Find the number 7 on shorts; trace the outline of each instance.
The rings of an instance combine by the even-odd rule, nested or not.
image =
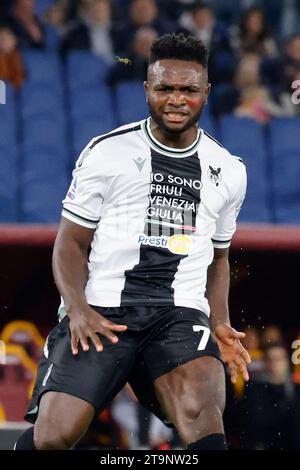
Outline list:
[[[194,332],[198,332],[202,331],[203,333],[199,344],[197,350],[204,350],[206,347],[209,337],[210,333],[210,329],[207,327],[200,325],[193,325],[193,330]]]

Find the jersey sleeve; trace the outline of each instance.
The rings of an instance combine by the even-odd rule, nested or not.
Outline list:
[[[219,217],[216,223],[216,230],[212,240],[214,248],[227,248],[231,245],[231,240],[235,232],[236,228],[236,221],[246,194],[247,178],[245,165],[241,162],[241,170],[239,173],[240,177],[238,182],[237,189],[229,200],[225,205],[220,212]]]
[[[71,184],[63,201],[63,205],[62,216],[86,228],[95,229],[100,219],[105,189],[105,179],[103,174],[101,174],[101,163],[99,166],[99,155],[98,150],[94,149],[90,150],[88,145],[83,151],[76,163],[76,166],[72,174],[73,178]]]

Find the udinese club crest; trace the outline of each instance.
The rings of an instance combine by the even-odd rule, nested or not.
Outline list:
[[[213,167],[209,166],[208,175],[208,176],[212,183],[213,183],[217,186],[218,186],[222,179],[221,170],[221,168],[214,169]]]

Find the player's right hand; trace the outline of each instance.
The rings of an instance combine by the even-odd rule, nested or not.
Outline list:
[[[89,344],[88,339],[89,337],[98,352],[103,351],[103,345],[99,337],[99,334],[106,337],[108,339],[113,343],[117,343],[119,339],[113,332],[122,332],[126,331],[127,327],[126,325],[118,325],[107,319],[90,307],[86,307],[84,311],[80,310],[69,312],[68,314],[70,321],[69,326],[71,337],[71,346],[72,354],[74,355],[78,354],[78,345],[81,344],[83,351],[89,351]]]

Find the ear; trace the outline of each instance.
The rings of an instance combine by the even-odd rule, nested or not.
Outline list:
[[[218,175],[220,173],[221,169],[222,168],[218,168],[217,171]]]
[[[144,88],[146,96],[146,102],[148,103],[149,87],[149,85],[147,81],[144,81]]]
[[[211,90],[211,84],[209,83],[207,83],[205,91],[205,99],[204,103],[206,106],[208,102],[208,98]]]
[[[213,171],[213,169],[209,164],[209,167],[210,171]]]

